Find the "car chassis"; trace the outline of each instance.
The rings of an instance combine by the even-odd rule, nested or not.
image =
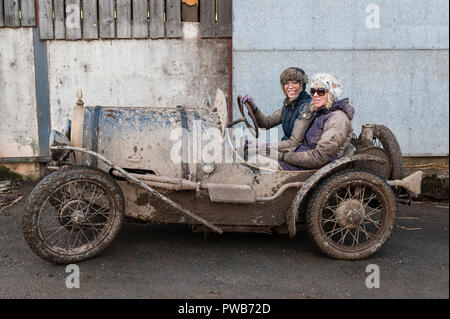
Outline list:
[[[350,260],[366,258],[376,253],[390,237],[394,227],[398,202],[408,202],[410,194],[420,194],[422,171],[401,179],[402,160],[401,152],[395,137],[387,127],[380,125],[364,125],[359,137],[353,139],[344,156],[318,169],[298,171],[281,171],[252,164],[234,145],[229,133],[233,126],[243,121],[254,136],[258,137],[258,127],[249,103],[243,106],[238,96],[238,104],[242,117],[234,122],[228,121],[228,112],[225,95],[218,89],[214,104],[202,113],[179,106],[177,109],[84,107],[80,91],[72,118],[64,132],[52,131],[50,145],[53,172],[44,177],[36,186],[28,198],[23,223],[25,238],[33,251],[46,260],[62,264],[78,262],[98,255],[113,241],[126,217],[145,222],[183,223],[192,225],[194,231],[270,233],[274,231],[294,237],[299,227],[305,225],[313,240],[322,252],[333,258]],[[233,151],[236,161],[232,164],[208,162],[192,163],[168,161],[171,131],[179,126],[191,133],[194,118],[207,128],[220,129],[221,136],[216,142]],[[192,138],[183,133],[181,152],[186,154],[186,139]],[[132,145],[132,153],[123,151]],[[253,124],[248,121],[244,106]]]

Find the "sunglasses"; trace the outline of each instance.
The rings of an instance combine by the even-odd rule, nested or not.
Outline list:
[[[319,96],[324,96],[327,92],[327,90],[323,88],[319,88],[317,89],[311,88],[310,91],[311,96],[314,96],[316,92],[318,95]]]

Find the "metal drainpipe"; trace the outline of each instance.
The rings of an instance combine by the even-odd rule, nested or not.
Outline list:
[[[228,116],[229,118],[229,122],[232,122],[233,118],[233,90],[233,80],[232,73],[233,75],[232,66],[232,38],[228,38],[227,40],[228,52],[228,57],[229,71],[228,69],[229,75],[229,90],[228,94],[229,98],[228,97],[229,112]]]

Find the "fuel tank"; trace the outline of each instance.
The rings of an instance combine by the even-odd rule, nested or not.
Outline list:
[[[101,107],[77,106],[74,110],[72,118],[71,145],[78,147],[82,147],[101,154],[119,166],[125,169],[143,170],[150,171],[157,175],[190,179],[189,176],[193,170],[186,161],[179,160],[190,153],[189,141],[194,121],[201,121],[202,125],[218,127],[218,116],[213,112],[203,112],[197,109],[190,109],[179,106],[175,108],[143,107]],[[107,170],[107,166],[88,154],[76,154],[76,165],[87,165]]]

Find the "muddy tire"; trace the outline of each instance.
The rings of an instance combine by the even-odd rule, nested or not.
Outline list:
[[[61,264],[76,263],[93,257],[101,253],[113,240],[120,230],[124,217],[124,201],[122,192],[116,181],[106,173],[97,169],[86,167],[67,167],[59,170],[48,175],[36,185],[26,202],[26,210],[23,219],[24,236],[31,249],[38,255],[44,259],[54,263]]]
[[[320,250],[332,258],[346,260],[364,259],[376,253],[390,237],[394,227],[397,209],[397,204],[391,188],[383,179],[373,173],[357,170],[345,170],[334,174],[321,183],[309,203],[307,214],[307,228],[310,235]]]
[[[389,178],[394,180],[403,178],[403,162],[402,153],[398,142],[395,136],[391,130],[387,127],[383,125],[375,125],[373,133],[373,144],[384,149],[387,153],[391,160],[392,169]]]

